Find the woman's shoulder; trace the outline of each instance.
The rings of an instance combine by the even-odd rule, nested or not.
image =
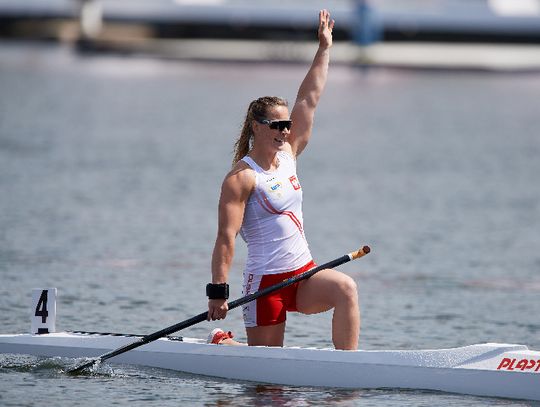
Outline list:
[[[253,168],[247,162],[243,160],[240,160],[234,164],[229,174],[244,173],[249,172],[253,172]]]
[[[224,184],[229,183],[236,184],[242,187],[252,188],[255,184],[255,179],[256,177],[255,172],[245,161],[239,160],[233,167],[225,177]]]

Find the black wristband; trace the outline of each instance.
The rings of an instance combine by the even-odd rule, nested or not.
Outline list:
[[[217,284],[209,283],[206,287],[206,295],[207,295],[209,299],[228,299],[229,297],[229,286],[227,283],[223,283]]]

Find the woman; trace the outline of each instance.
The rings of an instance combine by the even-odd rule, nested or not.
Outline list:
[[[303,232],[302,213],[302,190],[296,174],[296,160],[308,143],[311,135],[315,110],[326,82],[334,23],[328,11],[319,11],[319,46],[311,66],[299,89],[290,117],[287,102],[278,97],[262,97],[250,103],[241,135],[236,144],[232,171],[228,173],[223,182],[219,206],[218,232],[212,259],[212,282],[207,286],[208,304],[208,321],[226,318],[228,291],[227,279],[234,252],[236,235],[240,233],[248,246],[248,257],[244,278],[244,296],[314,267],[313,261]],[[244,306],[244,319],[249,345],[283,346],[287,310],[306,314],[315,314],[333,309],[332,340],[336,349],[357,349],[360,324],[360,317],[356,284],[351,278],[335,270],[325,269],[310,278],[268,296],[264,296]],[[237,344],[229,334],[217,329],[212,332],[208,341],[213,343]]]

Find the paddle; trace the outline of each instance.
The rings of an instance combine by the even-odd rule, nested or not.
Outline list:
[[[340,265],[368,254],[371,249],[367,245],[355,252],[345,255],[300,274],[276,284],[228,303],[229,311],[265,295],[269,294],[283,288],[310,277],[323,269],[334,268]],[[156,340],[183,329],[190,327],[207,319],[207,311],[186,320],[143,337],[134,342],[111,351],[68,371],[69,374],[77,373],[96,364]]]

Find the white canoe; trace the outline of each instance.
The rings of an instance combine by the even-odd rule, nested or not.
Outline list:
[[[216,377],[285,385],[351,388],[391,388],[431,390],[473,395],[533,400],[540,400],[540,352],[530,350],[523,345],[487,343],[450,349],[426,350],[339,351],[331,349],[299,348],[240,347],[208,344],[201,340],[186,338],[179,340],[163,338],[112,358],[107,362],[148,366]],[[0,353],[11,353],[55,357],[95,357],[134,341],[135,337],[100,334],[64,333],[37,335],[24,334],[14,335],[0,335]]]

